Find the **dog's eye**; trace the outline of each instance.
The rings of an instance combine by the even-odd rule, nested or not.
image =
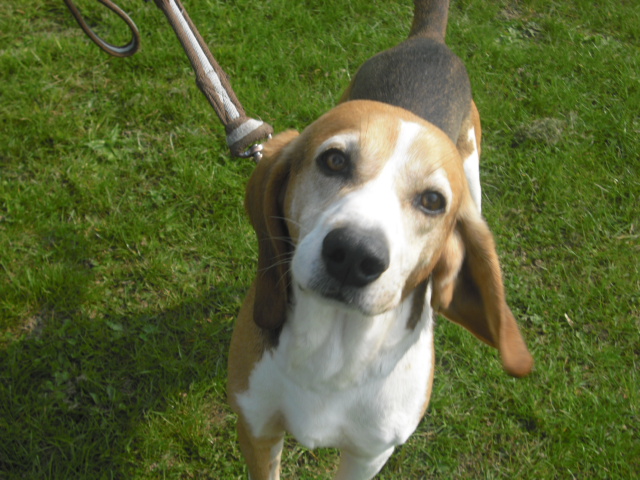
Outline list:
[[[441,193],[431,190],[427,190],[420,194],[417,199],[417,206],[424,212],[428,214],[438,214],[443,212],[446,206],[446,201],[444,197]]]
[[[348,156],[341,150],[334,148],[324,152],[318,157],[317,162],[322,171],[326,174],[333,175],[348,175],[350,168],[350,162]]]

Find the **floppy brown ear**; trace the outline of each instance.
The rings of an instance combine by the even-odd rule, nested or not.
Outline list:
[[[449,239],[441,257],[433,273],[434,283],[434,292],[432,298],[432,306],[447,318],[467,329],[481,340],[499,350],[504,368],[510,375],[521,377],[529,374],[533,366],[533,359],[525,344],[513,315],[506,303],[501,272],[492,234],[477,210],[467,201],[466,207],[462,207],[455,230]]]
[[[286,131],[276,136],[265,144],[263,157],[257,165],[247,185],[245,201],[245,206],[258,240],[258,270],[255,283],[254,320],[259,327],[270,330],[278,330],[284,323],[287,305],[289,256],[291,247],[283,209],[283,201],[289,174],[289,162],[285,152],[287,145],[299,134],[294,131]]]

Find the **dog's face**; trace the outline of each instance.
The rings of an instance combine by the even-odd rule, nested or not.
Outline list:
[[[499,349],[506,370],[516,376],[526,375],[532,369],[532,360],[505,300],[501,274],[492,236],[471,198],[461,158],[454,144],[440,129],[405,110],[380,103],[367,101],[351,101],[340,105],[321,117],[299,135],[291,131],[280,134],[266,144],[264,158],[258,165],[247,187],[246,207],[258,237],[259,252],[253,320],[263,329],[278,332],[285,321],[291,290],[298,289],[370,316],[392,310],[416,287],[431,278],[433,282],[432,306],[453,321],[462,325],[483,341]]]
[[[380,104],[359,105],[352,102],[338,107],[319,119],[292,142],[290,154],[292,159],[291,170],[284,202],[284,214],[291,239],[295,246],[291,266],[291,286],[335,301],[368,315],[380,314],[396,307],[406,294],[430,274],[453,229],[461,201],[468,190],[460,158],[455,146],[441,130],[403,110]]]

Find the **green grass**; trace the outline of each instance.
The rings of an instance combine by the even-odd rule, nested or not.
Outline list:
[[[60,0],[7,0],[0,10],[0,478],[59,479],[247,478],[233,431],[235,419],[225,401],[226,352],[234,319],[255,268],[256,244],[242,208],[244,185],[253,167],[250,161],[229,159],[221,128],[196,86],[186,58],[162,14],[152,3],[126,0],[120,4],[135,19],[142,33],[142,51],[128,60],[107,57],[84,37]],[[447,41],[468,67],[484,130],[482,169],[484,211],[498,242],[509,300],[537,362],[534,374],[519,381],[503,375],[495,353],[446,320],[438,321],[436,379],[429,413],[409,442],[397,451],[378,478],[630,479],[640,477],[640,299],[640,5],[633,1],[605,0],[601,2],[545,0],[453,0]],[[228,74],[248,113],[262,117],[278,130],[301,128],[332,106],[363,59],[403,39],[412,18],[410,1],[357,0],[257,1],[184,0],[185,6]],[[284,478],[330,478],[338,456],[333,450],[307,451],[288,441],[284,459]],[[104,34],[126,39],[126,33],[97,7],[90,12]]]

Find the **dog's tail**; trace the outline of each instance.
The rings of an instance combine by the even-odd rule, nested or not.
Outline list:
[[[428,37],[439,41],[444,42],[448,18],[449,0],[414,0],[414,17],[409,37],[419,36],[420,37]]]

